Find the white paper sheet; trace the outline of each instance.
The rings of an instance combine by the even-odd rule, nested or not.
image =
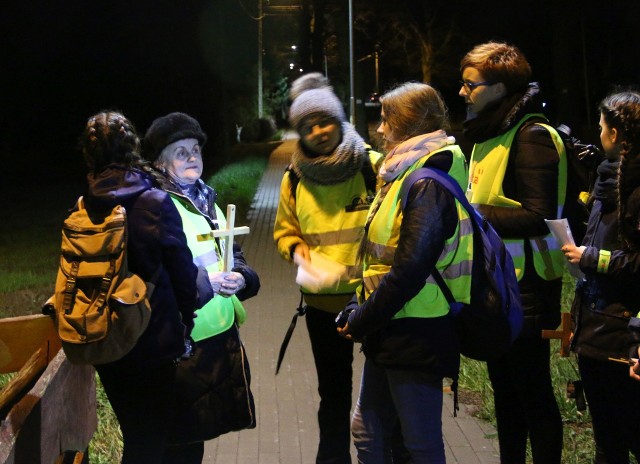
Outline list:
[[[310,255],[311,260],[307,261],[300,259],[298,255],[294,255],[294,262],[298,267],[296,279],[296,283],[311,292],[315,292],[336,287],[340,279],[346,272],[346,266],[330,259],[326,256],[311,250]]]
[[[544,219],[552,235],[561,246],[568,245],[575,245],[575,243],[570,227],[566,218],[550,220]],[[571,264],[567,261],[566,261],[570,274],[574,277],[580,279],[584,276],[582,272],[577,264]]]

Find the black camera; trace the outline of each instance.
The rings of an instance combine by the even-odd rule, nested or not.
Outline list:
[[[342,328],[347,324],[349,317],[350,313],[354,310],[350,308],[341,311],[338,315],[335,320],[337,327]]]

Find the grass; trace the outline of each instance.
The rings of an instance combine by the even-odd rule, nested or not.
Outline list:
[[[0,224],[0,317],[7,317],[39,313],[42,304],[53,292],[59,256],[60,242],[60,229],[68,208],[72,206],[82,187],[76,186],[60,195],[50,195],[41,202],[31,203],[19,199],[9,202],[15,211],[5,216],[11,218],[11,224]],[[242,225],[251,206],[252,201],[267,163],[267,156],[242,157],[241,162],[228,165],[207,180],[208,184],[215,186],[218,196],[217,204],[225,211],[228,203],[235,203],[237,223]],[[122,435],[116,418],[96,374],[98,428],[89,446],[92,463],[109,464],[120,461],[122,450]],[[0,388],[10,381],[14,374],[0,375]]]
[[[566,398],[566,382],[579,379],[576,362],[574,356],[563,358],[559,356],[560,340],[551,340],[551,371],[555,395],[563,420],[564,428],[563,453],[562,464],[585,464],[591,462],[594,451],[594,444],[590,417],[588,411],[577,411],[575,400]],[[463,357],[461,367],[459,384],[462,389],[470,391],[472,397],[476,399],[477,409],[475,413],[478,417],[495,425],[493,394],[485,363]],[[569,311],[573,297],[574,280],[566,270],[563,279],[562,306],[564,310]],[[528,456],[528,462],[532,462],[529,449]]]
[[[249,157],[240,163],[236,163],[225,166],[219,171],[207,180],[207,184],[214,187],[218,195],[216,202],[225,213],[227,204],[236,204],[236,221],[238,225],[245,225],[247,214],[250,208],[261,177],[266,167],[268,159],[261,157]]]

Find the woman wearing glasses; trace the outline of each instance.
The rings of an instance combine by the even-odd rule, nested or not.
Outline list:
[[[566,180],[566,157],[561,140],[542,113],[542,104],[538,84],[530,83],[531,67],[519,49],[509,44],[490,42],[475,46],[461,61],[462,82],[459,94],[467,105],[467,119],[464,124],[464,135],[474,143],[469,172],[468,198],[500,234],[513,257],[525,314],[523,331],[507,355],[496,361],[487,363],[494,393],[501,462],[512,464],[525,463],[527,438],[530,439],[534,463],[560,464],[562,445],[562,422],[552,388],[549,360],[550,351],[549,340],[541,339],[541,330],[556,328],[560,320],[560,300],[562,287],[563,257],[558,245],[551,238],[544,220],[559,218],[565,200]]]

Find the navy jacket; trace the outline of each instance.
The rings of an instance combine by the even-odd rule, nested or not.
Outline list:
[[[177,359],[185,350],[185,338],[193,326],[193,311],[206,301],[199,302],[196,282],[199,269],[193,264],[192,255],[187,245],[180,216],[168,194],[154,186],[153,178],[141,170],[112,164],[97,175],[88,175],[88,189],[84,197],[88,211],[101,211],[110,209],[119,204],[124,206],[127,215],[128,235],[127,241],[128,263],[130,271],[137,274],[146,281],[151,281],[157,269],[161,269],[156,280],[156,287],[151,297],[151,318],[148,327],[130,353],[115,363],[129,368],[151,367]]]

